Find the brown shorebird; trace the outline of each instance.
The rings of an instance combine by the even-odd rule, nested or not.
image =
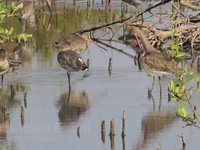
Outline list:
[[[81,70],[84,71],[88,70],[88,67],[87,66],[81,57],[77,52],[70,50],[66,51],[62,51],[58,53],[57,58],[58,61],[61,67],[65,69],[67,72],[69,87],[69,91],[71,90],[70,77],[71,72],[77,72]]]
[[[5,74],[8,72],[10,67],[14,67],[19,65],[20,64],[22,63],[19,61],[17,61],[7,56],[7,53],[5,49],[0,48],[0,68],[1,82],[1,86],[3,85],[3,81],[4,75]]]
[[[3,80],[4,74],[6,74],[9,70],[9,60],[8,62],[6,51],[4,49],[0,49],[0,68],[1,82],[1,86],[3,84]]]
[[[152,91],[154,87],[155,81],[155,77],[158,77],[159,79],[160,89],[160,93],[162,93],[161,76],[171,74],[178,74],[180,73],[180,69],[171,61],[165,60],[160,51],[153,47],[149,42],[146,36],[143,31],[141,31],[138,27],[134,27],[133,26],[132,31],[134,34],[134,35],[139,37],[142,43],[143,49],[144,51],[140,58],[140,61],[142,66],[148,74],[148,75],[153,76],[153,81],[151,89],[149,89],[149,91],[152,95]]]
[[[67,36],[62,39],[58,42],[55,42],[54,47],[58,49],[60,51],[65,51],[72,50],[78,52],[76,53],[81,53],[86,50],[88,46],[88,42],[90,42],[91,41],[89,37],[90,36],[85,35],[75,34],[71,34]]]

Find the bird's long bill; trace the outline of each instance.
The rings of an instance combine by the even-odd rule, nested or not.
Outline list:
[[[142,49],[143,51],[143,45],[142,47],[141,41],[138,37],[138,36],[134,34],[134,36],[138,45],[141,51]]]

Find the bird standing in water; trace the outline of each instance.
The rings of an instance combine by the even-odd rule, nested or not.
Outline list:
[[[140,59],[142,66],[145,70],[150,76],[153,76],[153,81],[151,89],[149,89],[149,91],[151,94],[155,84],[155,77],[157,77],[159,78],[160,90],[160,94],[162,93],[161,76],[169,74],[178,74],[180,73],[180,69],[173,63],[170,61],[164,59],[160,51],[153,47],[149,42],[146,36],[143,31],[141,31],[138,27],[134,27],[133,26],[132,31],[134,34],[134,35],[139,37],[142,43],[143,49],[144,51]]]
[[[19,61],[17,61],[13,59],[8,57],[7,54],[6,50],[1,48],[0,49],[0,68],[1,82],[1,87],[3,84],[4,74],[6,74],[9,70],[10,67],[14,67],[19,65],[20,64],[22,63]]]
[[[81,57],[76,51],[68,50],[66,51],[62,51],[58,53],[57,58],[58,61],[61,67],[65,69],[67,72],[69,88],[69,91],[71,91],[71,87],[70,78],[71,72],[77,72],[81,70],[84,71],[88,70],[88,67],[87,66]]]
[[[4,75],[5,74],[9,71],[9,61],[8,61],[5,49],[0,49],[0,69],[1,81],[1,85],[3,85],[3,81]]]

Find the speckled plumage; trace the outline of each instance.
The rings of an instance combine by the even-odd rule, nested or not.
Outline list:
[[[133,27],[132,31],[134,34],[134,35],[139,37],[142,43],[143,47],[143,53],[141,57],[140,56],[140,61],[142,65],[142,66],[149,75],[153,77],[153,80],[152,87],[149,91],[151,94],[154,87],[155,81],[155,77],[158,77],[160,82],[160,94],[162,93],[161,80],[161,76],[169,74],[179,74],[181,70],[171,61],[165,60],[161,52],[152,46],[149,42],[145,34],[137,27]]]
[[[82,70],[84,70],[88,68],[86,64],[84,62],[81,57],[78,53],[74,51],[69,50],[67,51],[62,51],[58,53],[57,59],[61,67],[68,71],[69,72],[76,72]]]
[[[172,61],[165,60],[161,52],[153,47],[149,42],[146,36],[145,35],[139,28],[135,27],[133,29],[134,34],[140,38],[143,46],[143,54],[140,59],[141,59],[142,66],[146,71],[149,75],[154,76],[160,76],[168,74],[178,74],[180,71]]]
[[[0,75],[3,75],[9,71],[9,63],[6,55],[6,51],[4,49],[0,49]]]
[[[165,60],[162,55],[161,55],[154,53],[146,53],[145,55],[141,57],[142,67],[143,65],[143,67],[150,76],[156,76],[158,77],[163,75],[172,74],[177,74],[179,70],[177,70],[176,66],[175,68],[175,64],[174,64],[170,61]]]
[[[57,58],[58,61],[61,67],[65,69],[67,72],[69,87],[69,91],[71,90],[70,77],[70,73],[72,72],[76,72],[82,70],[84,71],[88,69],[87,65],[84,62],[81,57],[77,52],[70,50],[66,51],[62,51],[58,53]]]

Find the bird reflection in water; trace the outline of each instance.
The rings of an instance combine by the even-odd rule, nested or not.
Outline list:
[[[16,93],[18,93],[18,94],[22,92],[27,91],[27,88],[21,83],[13,83],[10,85],[8,85],[4,88],[0,90],[0,142],[0,149],[8,149],[8,147],[11,147],[11,149],[16,149],[15,146],[15,144],[11,145],[9,145],[7,136],[8,130],[12,130],[12,125],[10,124],[12,121],[12,115],[8,115],[12,112],[13,113],[15,113],[16,108],[20,109],[20,108],[22,101],[21,99],[16,98]],[[20,114],[18,114],[19,116],[20,118]],[[24,120],[20,120],[23,121],[24,124]],[[22,123],[21,125],[23,125]]]
[[[88,96],[86,92],[85,91],[81,92],[77,92],[71,91],[70,93],[66,93],[62,95],[61,96],[57,104],[58,108],[59,106],[59,111],[58,116],[61,123],[61,126],[66,126],[71,123],[74,122],[78,121],[81,116],[88,110],[89,106]]]
[[[13,48],[13,52],[12,57],[14,57],[14,59],[22,61],[21,62],[21,66],[22,64],[23,68],[29,68],[29,66],[31,62],[33,56],[33,52],[35,48],[36,47],[34,42],[26,42],[28,43],[19,44],[14,50]]]
[[[173,110],[169,109],[165,111],[161,111],[161,99],[160,99],[158,107],[159,107],[157,112],[155,109],[156,105],[155,104],[154,98],[152,96],[153,104],[153,111],[148,112],[147,115],[144,116],[141,123],[142,127],[142,134],[140,138],[138,144],[137,142],[136,150],[141,150],[148,149],[148,145],[150,145],[150,141],[154,140],[157,135],[158,137],[159,133],[165,132],[163,131],[168,129],[178,118],[176,115],[176,109]]]
[[[7,115],[5,119],[5,116],[3,115],[5,115],[3,111],[4,107],[4,105],[3,107],[0,103],[0,108],[2,111],[0,111],[0,138],[1,140],[0,145],[0,149],[5,149],[3,148],[7,149],[4,147],[7,147],[7,130],[9,129],[10,125],[10,121]]]
[[[5,49],[8,54],[8,60],[12,69],[12,71],[17,70],[15,69],[19,67],[19,65],[22,65],[24,69],[25,68],[29,68],[29,66],[31,62],[33,55],[32,55],[35,48],[35,42],[33,41],[25,43],[20,43],[20,44],[16,42],[6,42],[2,44],[1,45],[2,49]]]

